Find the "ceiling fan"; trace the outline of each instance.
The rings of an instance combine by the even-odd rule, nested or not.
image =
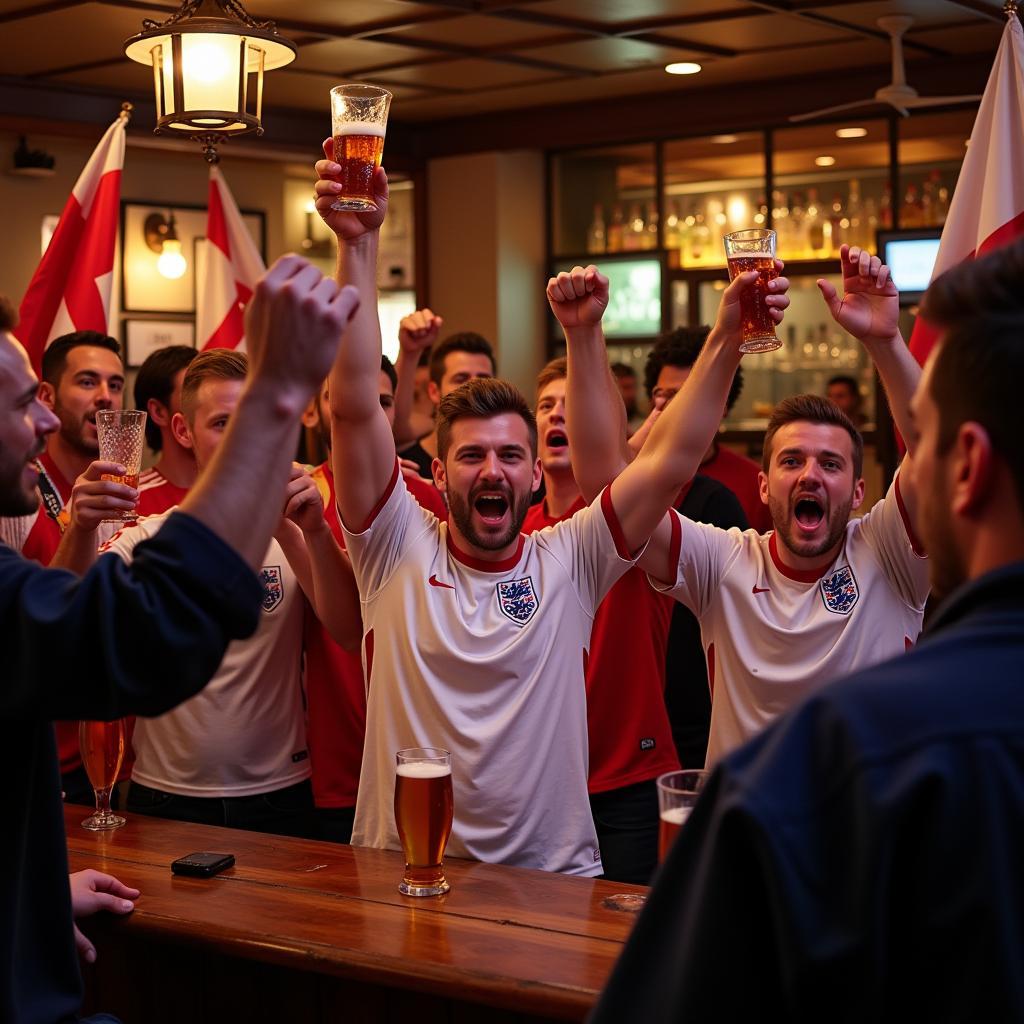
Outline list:
[[[881,16],[877,21],[878,26],[890,35],[892,51],[892,80],[889,84],[878,89],[872,98],[860,100],[789,117],[789,122],[800,122],[817,118],[829,114],[876,104],[888,104],[907,117],[912,109],[981,100],[981,95],[922,97],[906,81],[902,37],[913,22],[913,18],[905,15]]]

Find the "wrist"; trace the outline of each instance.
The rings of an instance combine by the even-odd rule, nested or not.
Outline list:
[[[297,383],[283,383],[278,379],[264,379],[270,376],[257,367],[255,373],[248,384],[240,399],[238,411],[251,410],[252,414],[259,416],[264,423],[275,423],[289,427],[297,421],[307,406],[310,397],[314,392],[313,387]]]
[[[599,344],[604,345],[604,337],[601,323],[595,324],[586,324],[563,328],[563,332],[568,342],[575,344]]]
[[[858,339],[864,347],[870,351],[872,349],[888,349],[896,347],[903,343],[901,332],[897,329],[894,333],[887,335],[874,335],[870,334]]]
[[[738,366],[742,355],[739,349],[742,339],[742,328],[728,329],[715,325],[709,333],[701,352],[709,357],[724,358],[730,355]]]
[[[339,251],[346,258],[357,258],[363,255],[376,255],[379,236],[379,227],[365,232],[352,238],[348,238],[338,235]]]

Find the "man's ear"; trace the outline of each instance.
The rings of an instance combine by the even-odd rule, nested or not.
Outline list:
[[[439,405],[441,398],[439,386],[432,380],[428,380],[427,385],[427,394],[430,400],[435,407]]]
[[[435,486],[441,493],[446,494],[447,483],[445,466],[439,457],[435,457],[432,462],[431,470]]]
[[[171,420],[171,429],[174,437],[181,446],[190,450],[193,450],[193,444],[186,419],[182,413],[179,412],[174,414]]]
[[[153,397],[147,400],[147,412],[149,419],[159,427],[166,427],[170,425],[171,414],[168,408],[161,402]]]
[[[314,395],[310,400],[302,414],[301,418],[301,422],[304,427],[308,429],[313,429],[319,426],[319,396]]]
[[[38,388],[38,399],[52,411],[55,409],[55,390],[52,384],[46,381],[40,381]]]
[[[955,515],[972,518],[981,512],[990,498],[995,479],[994,455],[991,440],[985,428],[977,422],[967,421],[960,425],[947,462],[951,472],[950,491],[951,510]]]

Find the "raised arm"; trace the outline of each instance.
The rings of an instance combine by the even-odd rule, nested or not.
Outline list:
[[[400,449],[418,440],[421,435],[416,429],[412,419],[415,379],[421,353],[432,346],[436,341],[444,320],[425,307],[401,319],[399,331],[399,354],[395,364],[397,383],[394,399],[395,415],[393,429],[396,444]]]
[[[546,292],[550,307],[562,327],[567,346],[566,416],[574,478],[588,503],[619,473],[633,456],[626,445],[626,418],[622,398],[610,369],[601,321],[609,299],[609,280],[592,265],[561,273],[549,280]]]
[[[916,430],[910,412],[910,402],[921,378],[921,368],[910,353],[899,330],[899,294],[890,276],[889,269],[879,258],[860,248],[842,245],[840,255],[844,294],[841,299],[829,281],[818,280],[818,286],[834,320],[845,330],[861,342],[873,360],[886,391],[895,424],[907,447],[908,456],[912,457],[916,444]],[[911,472],[900,476],[901,496],[912,522],[916,521],[916,497]]]
[[[333,139],[324,142],[325,159],[317,163],[316,206],[325,222],[335,233],[338,244],[337,283],[356,287],[361,299],[359,309],[351,321],[330,375],[328,384],[332,424],[332,461],[339,511],[346,526],[355,531],[361,530],[385,493],[397,463],[393,433],[377,397],[381,358],[381,340],[376,297],[376,269],[379,229],[385,215],[388,198],[387,178],[382,168],[376,170],[373,182],[377,211],[361,214],[331,210],[331,204],[341,187],[331,176],[340,174],[340,166],[333,162]]]
[[[251,567],[258,570],[280,516],[280,504],[267,496],[283,494],[292,463],[300,417],[311,395],[316,392],[335,357],[342,332],[360,301],[355,289],[343,289],[302,258],[289,254],[278,259],[258,283],[246,312],[246,342],[251,368],[243,394],[214,457],[180,507],[232,546]]]

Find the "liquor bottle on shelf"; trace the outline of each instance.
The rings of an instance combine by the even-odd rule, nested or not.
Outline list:
[[[808,228],[803,196],[801,193],[793,193],[790,198],[789,211],[790,231],[789,236],[790,240],[789,249],[792,258],[806,258],[811,254],[807,227]]]
[[[900,223],[902,228],[909,228],[920,227],[923,222],[923,213],[921,204],[918,194],[917,184],[911,183],[907,186],[900,212]]]
[[[940,194],[942,190],[941,173],[938,169],[933,169],[922,187],[921,205],[922,209],[922,222],[924,226],[931,227],[941,223],[940,218]]]
[[[858,179],[850,180],[846,211],[846,226],[839,244],[845,242],[852,246],[870,247],[870,243],[867,239],[863,217],[860,190],[860,183]]]
[[[834,197],[828,214],[831,226],[831,255],[837,255],[840,247],[847,239],[849,223],[843,204],[841,195],[837,193]]]
[[[611,253],[623,251],[624,246],[624,235],[625,227],[623,217],[622,208],[620,204],[615,204],[612,215],[611,221],[607,228],[607,251]]]
[[[948,188],[945,184],[940,184],[937,191],[936,214],[936,222],[938,226],[944,225],[948,215],[950,200],[950,192]]]
[[[710,251],[711,233],[705,221],[704,214],[698,208],[694,216],[694,223],[689,233],[690,244],[689,249],[689,262],[693,265],[705,265],[714,261]]]
[[[647,207],[647,217],[645,231],[645,238],[643,248],[648,249],[654,249],[658,248],[659,242],[659,215],[656,203],[649,203]]]
[[[667,250],[674,250],[678,251],[681,247],[681,232],[682,222],[679,216],[676,200],[671,200],[667,203],[664,230],[664,245]]]
[[[632,203],[630,209],[628,219],[624,229],[623,248],[629,251],[643,249],[645,240],[645,226],[639,203]]]
[[[874,198],[868,195],[863,202],[862,225],[861,233],[862,245],[870,251],[874,252],[877,242],[877,232],[880,227],[880,220]]]
[[[593,254],[605,253],[607,247],[606,228],[602,204],[598,202],[594,207],[593,218],[587,233],[587,252]]]
[[[811,255],[815,258],[827,258],[831,253],[831,222],[825,215],[818,197],[817,189],[812,187],[808,191],[808,203],[805,216],[807,244]]]
[[[780,254],[784,254],[784,258],[794,258],[791,242],[791,224],[789,207],[786,195],[777,189],[772,192],[772,227],[776,231],[777,241],[777,250]]]
[[[893,226],[892,203],[892,192],[891,183],[887,182],[883,191],[879,207],[878,224],[884,230],[890,230]]]
[[[762,195],[758,201],[758,207],[753,218],[755,224],[760,227],[767,226],[768,209],[766,197]]]

